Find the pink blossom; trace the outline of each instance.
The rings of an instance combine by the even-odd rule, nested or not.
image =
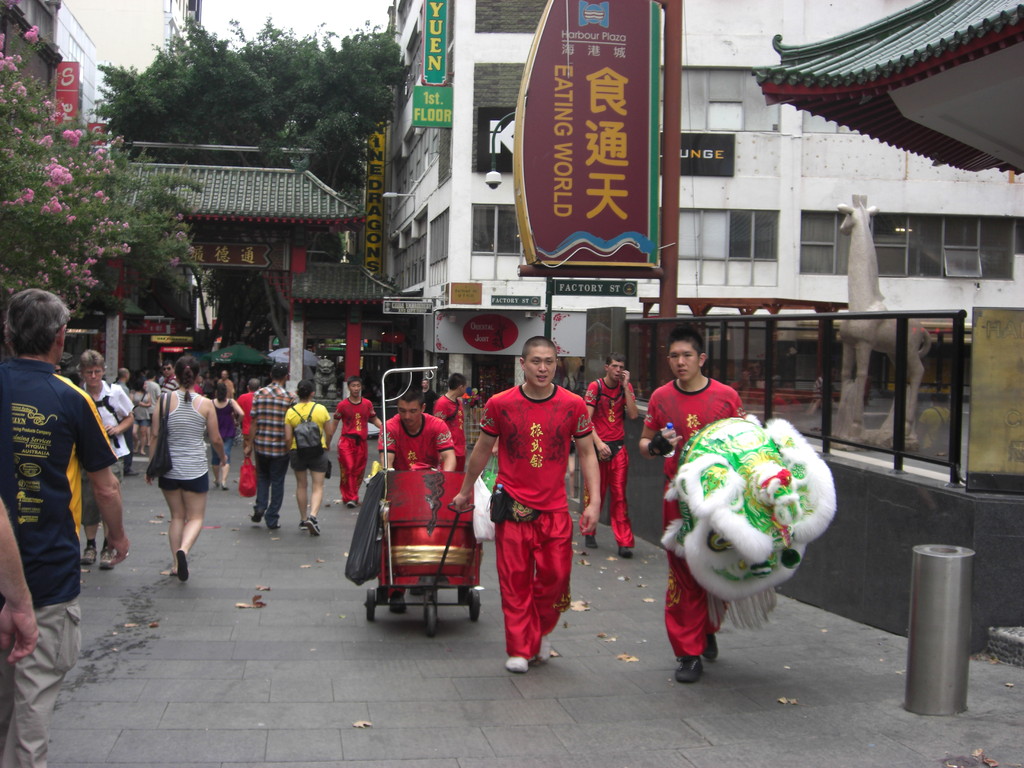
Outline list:
[[[45,147],[51,147],[53,143],[53,139],[51,135],[47,134],[37,140],[38,144]]]
[[[28,42],[33,44],[39,41],[39,31],[38,26],[33,25],[30,29],[26,31],[24,35],[24,39]]]

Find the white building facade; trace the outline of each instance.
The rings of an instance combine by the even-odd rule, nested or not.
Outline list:
[[[165,47],[169,41],[184,34],[186,18],[200,19],[202,0],[63,0],[58,16],[58,45],[65,61],[78,61],[81,65],[82,87],[82,115],[87,122],[96,120],[94,107],[103,90],[102,75],[97,68],[99,64],[111,64],[144,70],[152,63],[158,50]]]
[[[679,296],[846,302],[845,241],[838,233],[837,205],[860,193],[881,210],[874,222],[883,293],[891,310],[969,310],[976,306],[1015,306],[1024,294],[1024,181],[1010,172],[962,172],[880,143],[789,107],[767,105],[751,69],[779,62],[771,43],[777,33],[790,45],[812,42],[855,29],[912,4],[895,0],[869,0],[856,4],[824,4],[808,0],[740,0],[726,5],[710,0],[691,0],[684,5],[682,138],[708,137],[735,143],[730,176],[684,175],[680,180]],[[400,94],[388,152],[389,189],[402,195],[388,200],[389,271],[404,291],[434,298],[438,311],[424,322],[424,337],[429,353],[482,356],[456,338],[469,339],[467,325],[482,314],[507,317],[525,337],[543,329],[536,306],[512,303],[545,296],[544,280],[517,276],[521,258],[514,212],[512,174],[505,171],[502,184],[493,190],[483,180],[491,165],[487,131],[515,106],[520,78],[544,0],[448,0],[448,62],[453,99],[452,129],[412,127],[412,87],[421,81],[424,0],[396,2],[396,26],[410,72],[405,93]],[[556,316],[608,304],[609,298],[555,297]],[[496,138],[498,170],[510,169],[511,127]],[[639,296],[657,297],[658,281],[640,281]],[[612,299],[633,314],[643,311],[639,299]],[[463,371],[470,361],[458,356],[448,366]],[[925,247],[908,232],[926,232]],[[515,348],[495,354],[514,356]]]

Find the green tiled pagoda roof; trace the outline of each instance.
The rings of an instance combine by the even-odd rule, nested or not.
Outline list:
[[[307,265],[306,272],[293,274],[291,291],[292,299],[296,301],[317,303],[326,302],[375,302],[395,294],[395,290],[374,277],[361,266],[353,264],[334,264],[312,263]]]
[[[927,0],[862,28],[828,40],[806,45],[786,46],[778,34],[772,44],[780,56],[780,66],[755,69],[759,84],[766,82],[813,87],[837,87],[866,84],[891,77],[917,65],[943,60],[951,54],[992,34],[998,34],[1009,28],[1020,27],[1024,21],[1024,4],[1005,0]]]
[[[364,216],[309,171],[299,172],[287,169],[257,168],[226,166],[203,166],[156,163],[141,163],[135,165],[143,175],[181,175],[200,185],[200,191],[183,190],[184,197],[193,205],[194,218],[293,222],[298,223],[326,223],[355,225],[362,222]]]
[[[780,57],[780,65],[756,68],[754,72],[768,103],[786,103],[870,136],[889,145],[932,158],[935,162],[973,171],[995,168],[1002,170],[1020,170],[1015,163],[905,117],[891,96],[894,91],[1024,42],[1024,3],[1001,0],[926,0],[852,32],[812,44],[786,46],[777,35],[772,42]]]

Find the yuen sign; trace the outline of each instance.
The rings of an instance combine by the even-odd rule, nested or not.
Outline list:
[[[426,85],[443,85],[447,83],[448,68],[447,63],[448,31],[448,14],[449,0],[426,0],[423,5],[423,67],[422,82]]]
[[[660,6],[649,0],[607,0],[593,4],[579,0],[548,0],[528,59],[519,95],[515,133],[515,192],[519,228],[527,262],[552,266],[657,267],[660,28]]]

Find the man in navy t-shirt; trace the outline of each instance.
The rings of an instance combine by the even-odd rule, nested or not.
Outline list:
[[[129,544],[124,531],[119,483],[110,468],[117,461],[92,398],[53,371],[62,353],[70,312],[58,296],[35,288],[16,293],[8,303],[5,337],[17,357],[0,365],[0,492],[15,533],[38,624],[39,638],[36,650],[14,666],[0,663],[0,765],[40,765],[46,762],[49,722],[63,678],[76,662],[80,642],[78,597],[80,590],[79,541],[78,528],[81,516],[81,471],[89,475],[115,564],[128,556]]]

